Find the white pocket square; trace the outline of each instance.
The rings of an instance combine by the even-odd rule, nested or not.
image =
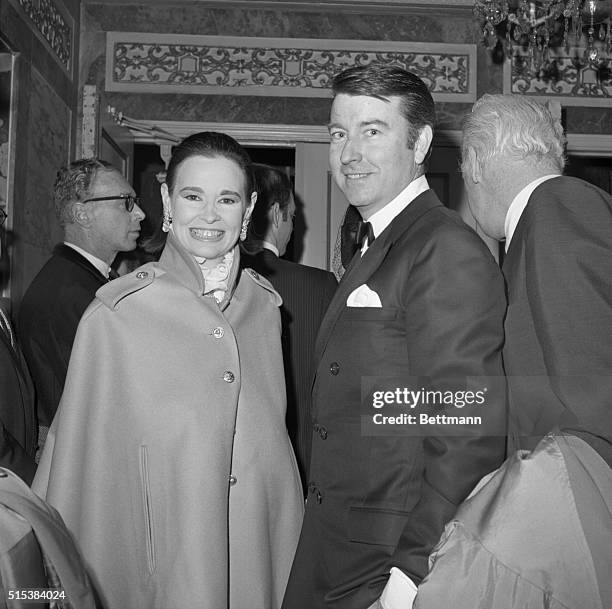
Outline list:
[[[382,308],[382,304],[380,298],[376,292],[371,290],[365,283],[354,290],[348,297],[346,303],[348,307],[371,307]]]

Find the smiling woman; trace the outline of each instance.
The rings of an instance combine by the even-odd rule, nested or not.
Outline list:
[[[223,134],[206,132],[192,135],[175,148],[162,191],[167,241],[160,259],[104,286],[78,328],[63,398],[48,439],[35,482],[36,491],[58,509],[83,552],[105,609],[181,609],[208,607],[218,609],[279,609],[284,593],[302,519],[303,503],[297,468],[285,426],[285,390],[280,339],[280,298],[269,283],[251,270],[241,270],[238,244],[255,201],[249,156],[232,138]]]

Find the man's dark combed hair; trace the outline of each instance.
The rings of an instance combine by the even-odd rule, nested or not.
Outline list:
[[[398,66],[372,63],[364,66],[357,66],[346,69],[335,76],[332,81],[332,89],[334,96],[341,94],[370,96],[386,101],[391,97],[400,97],[402,113],[409,123],[409,147],[413,147],[422,128],[427,125],[433,128],[435,121],[435,108],[433,99],[426,84],[417,76]]]
[[[250,224],[253,235],[263,239],[268,228],[268,224],[269,220],[267,215],[273,204],[277,202],[285,220],[287,211],[293,190],[291,182],[288,176],[282,171],[276,168],[262,164],[253,164],[254,174],[257,193],[257,201],[252,215]]]

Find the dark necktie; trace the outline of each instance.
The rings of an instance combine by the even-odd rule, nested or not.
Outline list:
[[[120,276],[118,272],[114,269],[112,267],[109,271],[109,277],[108,275],[109,281],[112,280],[116,279]]]
[[[361,221],[357,230],[356,241],[359,250],[363,247],[366,237],[369,248],[375,240],[373,229],[371,223]]]

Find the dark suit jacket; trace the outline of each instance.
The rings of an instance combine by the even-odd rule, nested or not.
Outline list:
[[[281,315],[283,331],[282,342],[287,392],[287,426],[297,459],[304,490],[306,488],[312,433],[310,406],[314,348],[315,338],[324,314],[337,287],[337,281],[332,273],[279,258],[271,251],[265,249],[255,256],[242,256],[244,266],[252,268],[267,278],[282,297]]]
[[[533,192],[515,230],[503,266],[508,288],[508,311],[505,324],[506,342],[503,353],[510,398],[510,449],[522,448],[533,449],[539,440],[556,426],[575,431],[612,464],[612,338],[612,197],[597,187],[576,178],[558,177],[542,183]]]
[[[18,331],[21,343],[36,388],[39,425],[50,426],[61,397],[73,342],[81,316],[93,299],[98,288],[108,281],[96,268],[75,250],[63,244],[55,246],[52,256],[31,283],[22,300],[18,320]]]
[[[29,485],[32,481],[36,469],[35,458],[37,443],[37,432],[34,389],[25,361],[18,345],[12,346],[9,336],[0,327],[0,466],[11,470],[19,476]]]
[[[393,565],[401,568],[417,585],[427,572],[427,557],[457,507],[483,475],[498,467],[504,459],[505,403],[501,361],[505,302],[501,272],[481,239],[455,213],[445,208],[430,189],[415,199],[374,242],[361,259],[357,253],[343,277],[319,330],[315,354],[316,376],[313,388],[314,427],[309,492],[302,532],[283,605],[284,609],[366,609],[381,593]],[[367,424],[373,416],[371,387],[432,387],[465,388],[466,376],[490,375],[496,378],[476,380],[476,385],[487,385],[489,395],[481,413],[498,437],[486,437],[478,429],[472,437],[465,427],[422,426],[379,429],[379,436]],[[348,295],[364,282],[381,297],[382,307],[346,307]],[[401,409],[390,407],[381,410],[384,415],[396,415]],[[434,414],[425,407],[414,412]]]

